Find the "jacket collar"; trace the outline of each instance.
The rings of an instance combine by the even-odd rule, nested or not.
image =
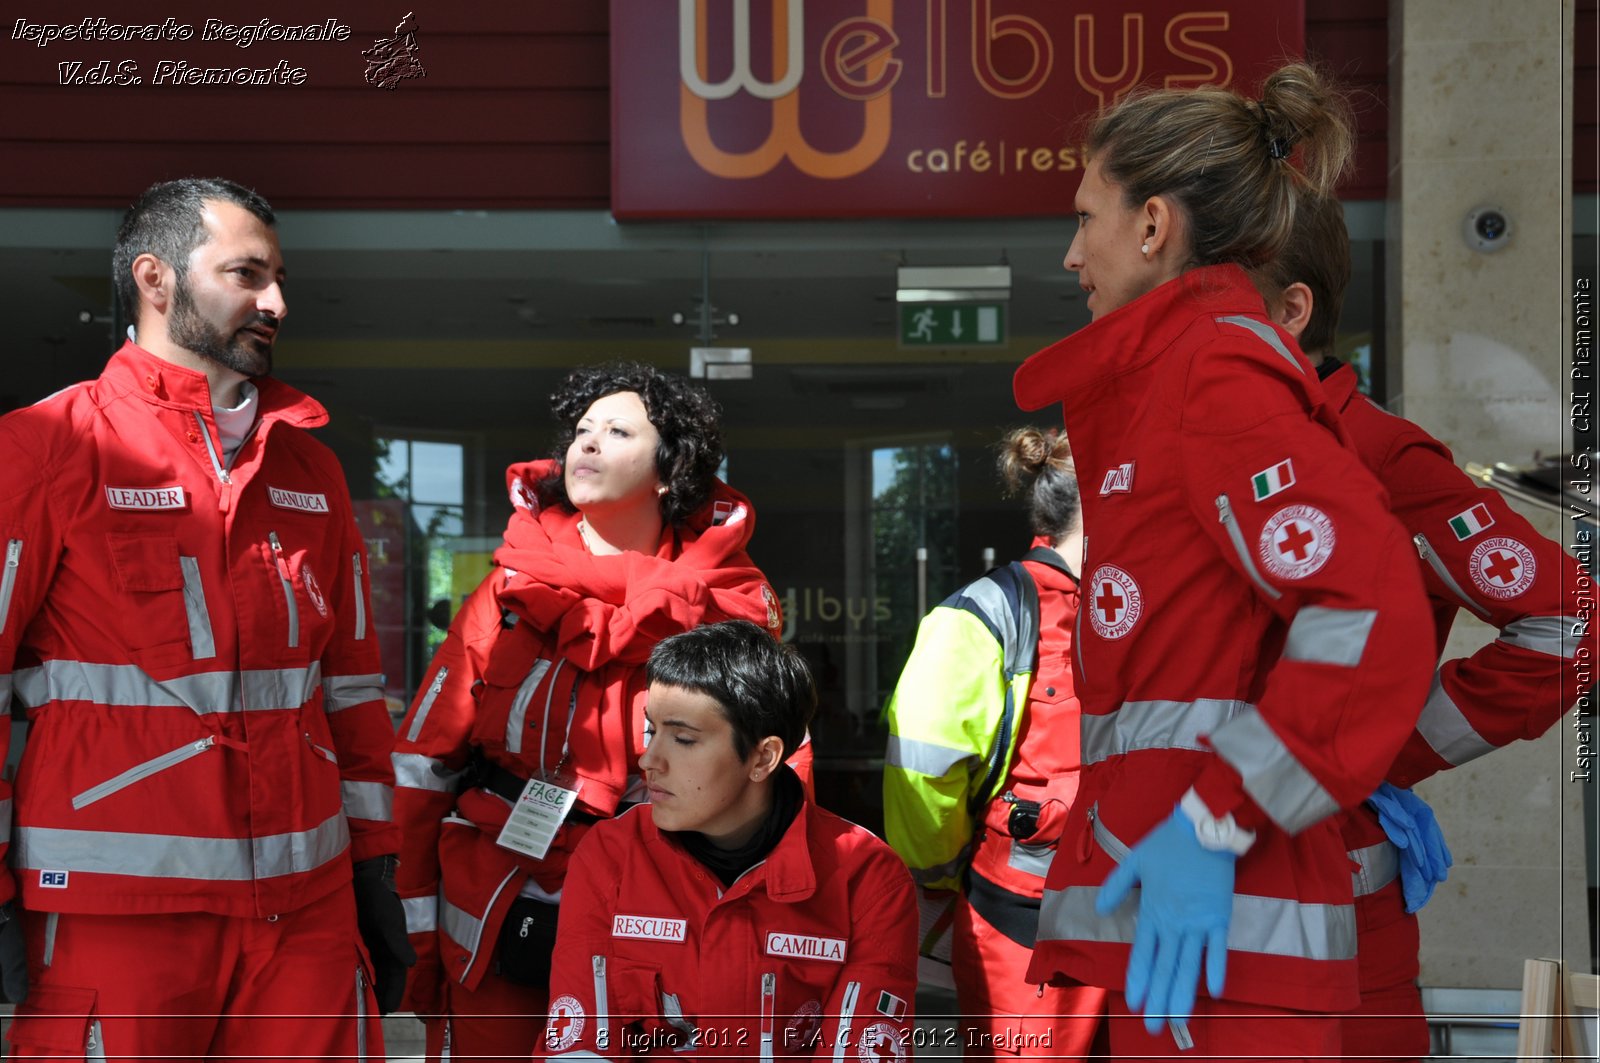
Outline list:
[[[1354,368],[1347,363],[1339,366],[1322,378],[1321,383],[1329,406],[1342,414],[1348,407],[1358,393],[1359,378]]]
[[[1108,378],[1142,368],[1161,354],[1198,316],[1234,313],[1263,314],[1263,300],[1243,269],[1233,264],[1192,269],[1029,357],[1014,375],[1014,397],[1020,409],[1032,411],[1062,401],[1077,391]]]
[[[208,378],[203,373],[167,362],[129,340],[113,355],[101,375],[101,381],[130,396],[136,396],[153,405],[185,411],[199,410],[208,414],[213,407]],[[300,428],[320,427],[328,422],[327,412],[320,403],[301,392],[270,377],[255,377],[250,380],[257,389],[261,421],[280,420]]]

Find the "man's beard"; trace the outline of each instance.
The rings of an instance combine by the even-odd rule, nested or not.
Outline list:
[[[227,369],[252,377],[269,375],[272,368],[272,344],[241,329],[228,336],[198,312],[186,280],[180,279],[175,286],[172,311],[168,321],[168,335],[171,342]],[[243,327],[261,324],[277,325],[276,319],[269,315],[259,314]]]

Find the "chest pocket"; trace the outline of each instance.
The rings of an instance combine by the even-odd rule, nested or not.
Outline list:
[[[117,585],[131,601],[131,608],[112,613],[127,618],[126,645],[162,660],[148,663],[172,663],[185,657],[201,661],[216,656],[215,641],[199,558],[181,554],[176,537],[165,534],[112,532],[107,534],[107,544]]]
[[[309,656],[318,657],[330,630],[332,580],[339,578],[338,553],[320,552],[310,547],[318,543],[305,530],[287,521],[278,521],[282,526],[268,532],[265,553],[271,581],[277,585],[276,593],[269,593],[266,600],[278,603],[276,613],[280,618],[280,627],[275,637],[290,649],[306,649]],[[320,525],[310,529],[314,535],[324,530]]]
[[[501,630],[483,670],[482,684],[476,692],[479,705],[473,739],[487,749],[500,749],[522,760],[531,773],[541,765],[552,770],[562,758],[579,670],[566,661],[543,656],[544,640],[523,621]]]

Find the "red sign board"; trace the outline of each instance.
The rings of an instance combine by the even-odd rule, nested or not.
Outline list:
[[[618,218],[1035,215],[1067,213],[1083,163],[1081,136],[1092,115],[1138,86],[1190,87],[1214,83],[1252,90],[1285,56],[1303,53],[1304,0],[764,0],[611,0],[612,210]]]

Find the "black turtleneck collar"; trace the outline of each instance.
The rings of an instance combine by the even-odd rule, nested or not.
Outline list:
[[[715,845],[702,833],[690,831],[662,832],[680,844],[688,853],[714,873],[726,888],[741,875],[765,859],[783,837],[804,803],[804,790],[797,775],[786,764],[780,770],[774,784],[774,802],[769,814],[749,841],[735,849],[722,849]]]

